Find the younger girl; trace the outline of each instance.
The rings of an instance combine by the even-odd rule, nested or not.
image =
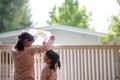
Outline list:
[[[60,70],[61,65],[59,59],[59,55],[55,52],[52,50],[48,50],[45,55],[44,57],[44,61],[46,64],[46,65],[42,71],[41,78],[41,80],[57,80],[57,68],[58,66]]]
[[[43,53],[41,52],[47,51],[47,50],[52,48],[52,44],[53,44],[55,38],[53,37],[55,36],[51,36],[47,43],[44,43],[44,45],[38,46],[32,46],[33,40],[34,42],[34,37],[30,34],[26,32],[21,33],[18,37],[18,41],[15,47],[16,48],[12,50],[12,58],[13,56],[15,70],[14,75],[14,80],[35,80],[34,77],[34,55],[38,53]]]

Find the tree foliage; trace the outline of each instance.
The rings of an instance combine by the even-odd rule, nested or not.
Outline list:
[[[28,0],[0,0],[0,32],[12,31],[13,30],[23,29],[31,25],[30,16],[31,18],[30,11],[28,8]]]
[[[117,2],[120,6],[120,0],[117,0]]]
[[[110,44],[112,43],[114,45],[120,45],[120,20],[119,15],[117,16],[118,15],[113,15],[111,21],[110,20],[111,25],[110,23],[108,31],[108,36],[106,37],[100,37],[100,40],[102,44],[107,44],[105,45]],[[116,0],[119,5],[120,5],[120,0]]]
[[[109,26],[108,32],[109,30],[108,35],[107,37],[101,37],[100,40],[101,38],[101,43],[106,44],[108,44],[112,42],[114,45],[120,45],[120,21],[119,17],[114,15],[113,17],[112,15],[111,24]]]
[[[91,19],[90,18],[91,14],[89,11],[88,14],[85,7],[79,8],[79,4],[78,0],[75,1],[71,0],[65,0],[65,1],[62,5],[57,8],[56,6],[53,7],[51,11],[49,11],[50,16],[50,20],[46,22],[49,24],[61,24],[65,25],[78,27],[83,28],[88,28],[88,25],[90,24],[88,24]]]

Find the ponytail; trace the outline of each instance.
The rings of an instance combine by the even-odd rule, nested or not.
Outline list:
[[[15,49],[19,50],[20,51],[24,50],[24,45],[22,40],[20,39],[19,39],[15,47]]]
[[[55,70],[55,64],[51,64],[50,67],[51,70],[52,68],[55,72],[56,68]]]
[[[56,65],[60,68],[59,69],[61,68],[61,64],[59,59],[58,61],[58,65]]]
[[[59,70],[61,68],[61,64],[59,60],[58,61],[55,65],[55,62],[54,62],[50,65],[50,69],[53,69],[55,71],[57,66],[58,68],[59,66]]]
[[[30,34],[26,32],[21,33],[18,37],[18,41],[16,45],[15,44],[15,49],[19,50],[20,51],[24,50],[25,46],[24,48],[24,43],[22,42],[26,39],[28,39],[30,41],[34,41],[34,37]]]

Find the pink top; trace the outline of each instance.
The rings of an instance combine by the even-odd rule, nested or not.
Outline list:
[[[47,66],[43,68],[41,76],[41,80],[57,80],[57,74],[55,70],[54,72],[54,70],[49,68],[49,65],[47,65]]]
[[[46,45],[35,47],[36,46],[32,47],[34,46],[28,47],[26,47],[23,51],[19,51],[15,49],[13,50],[12,51],[12,56],[14,60],[14,65],[15,69],[14,76],[14,80],[34,80],[34,55],[38,53],[41,53],[49,49],[53,43],[53,42],[51,39]]]

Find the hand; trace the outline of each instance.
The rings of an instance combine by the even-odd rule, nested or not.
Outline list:
[[[47,43],[44,41],[43,41],[42,45],[43,43],[43,45]]]
[[[50,37],[51,40],[55,40],[55,38],[53,35],[51,36]]]

